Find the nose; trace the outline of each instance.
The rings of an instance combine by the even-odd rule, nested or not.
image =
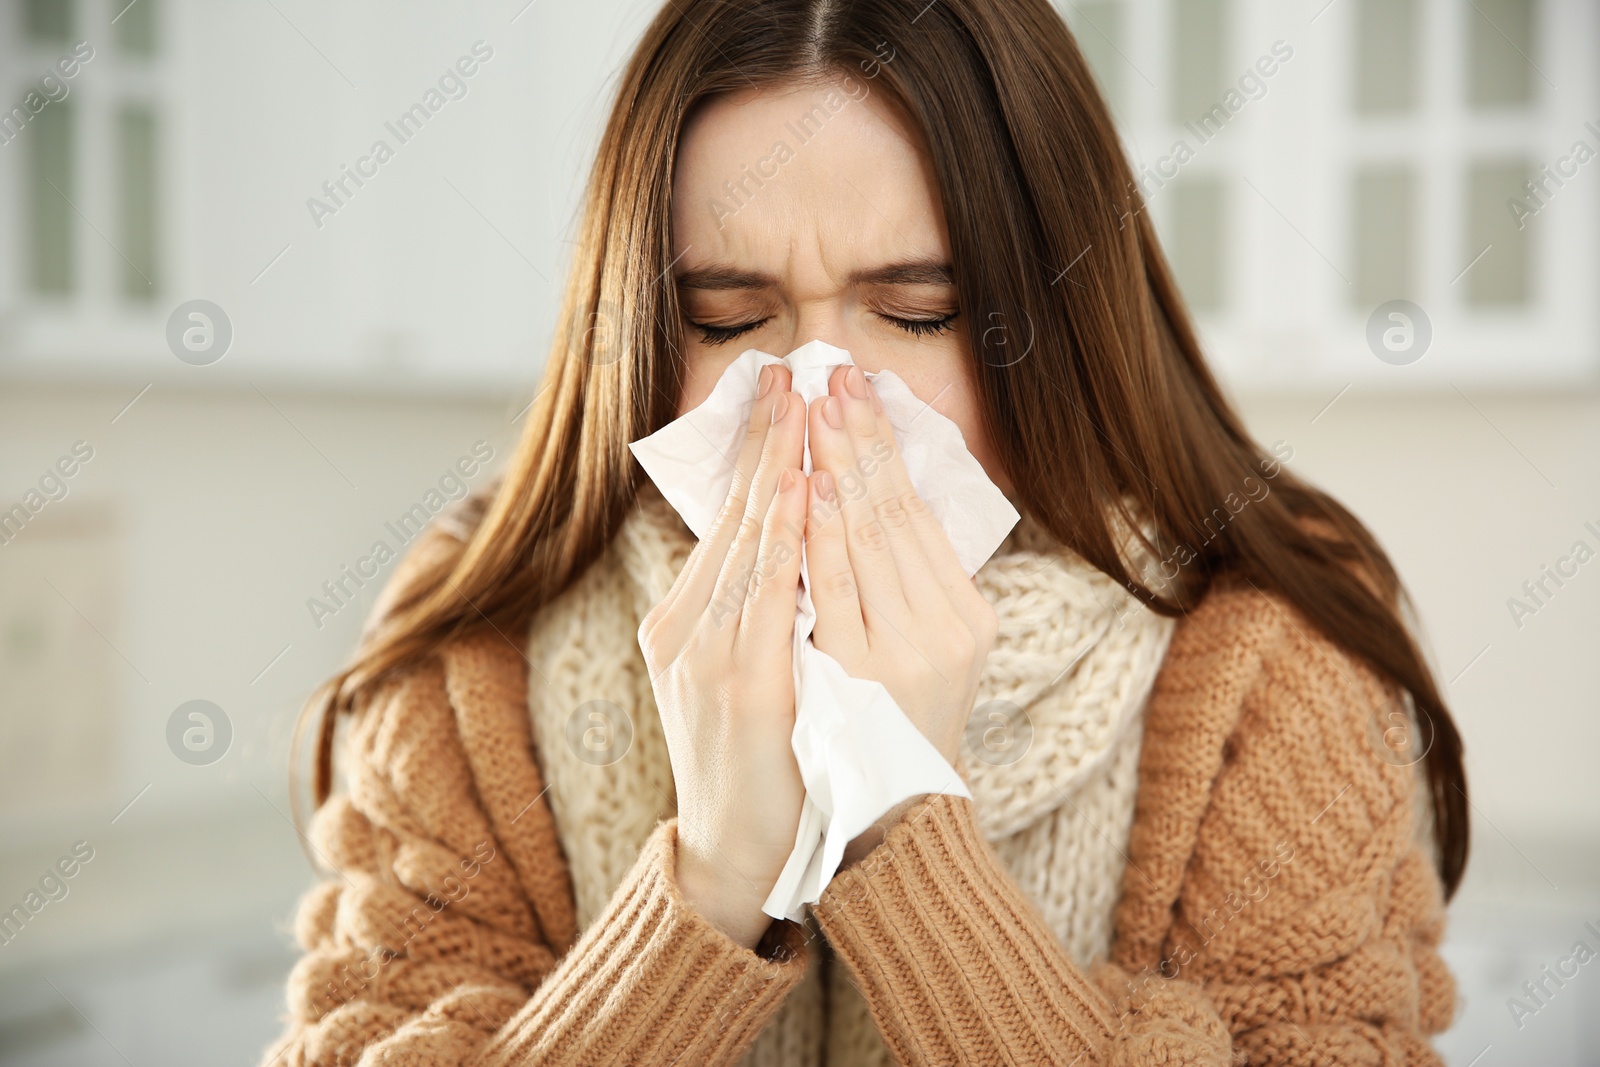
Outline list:
[[[844,297],[830,297],[825,299],[807,301],[799,305],[791,320],[793,324],[790,334],[785,337],[786,344],[785,353],[813,340],[818,340],[848,351],[859,361],[861,336],[853,316],[849,314]]]

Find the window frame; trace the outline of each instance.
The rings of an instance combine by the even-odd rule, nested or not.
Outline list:
[[[0,145],[0,220],[18,237],[13,250],[0,256],[0,305],[7,323],[0,360],[25,373],[92,366],[126,365],[149,351],[152,329],[159,335],[177,256],[174,170],[172,83],[175,74],[169,47],[170,5],[143,0],[153,7],[155,47],[150,55],[129,54],[121,47],[114,23],[127,0],[73,0],[73,33],[67,42],[27,37],[24,2],[0,3],[0,99],[16,102],[80,42],[88,42],[94,53],[71,80],[65,101],[74,107],[73,153],[75,170],[69,207],[75,274],[69,293],[40,292],[32,283],[28,217],[30,130],[24,128],[10,144]],[[128,268],[121,236],[125,228],[119,117],[129,105],[145,108],[154,117],[154,258],[153,291],[148,299],[128,296],[122,279]]]
[[[1583,46],[1600,36],[1600,11],[1577,0],[1535,0],[1533,100],[1526,106],[1477,111],[1469,102],[1466,81],[1469,20],[1477,9],[1448,0],[1417,0],[1419,64],[1416,107],[1394,116],[1357,114],[1357,3],[1320,0],[1285,6],[1261,0],[1231,0],[1225,19],[1223,70],[1238,76],[1281,39],[1295,51],[1266,82],[1266,94],[1240,108],[1224,130],[1182,167],[1174,182],[1202,173],[1224,183],[1229,238],[1221,252],[1224,304],[1217,310],[1194,309],[1207,352],[1226,380],[1242,389],[1336,388],[1352,383],[1399,388],[1466,382],[1523,388],[1593,382],[1600,376],[1600,241],[1600,160],[1589,161],[1528,223],[1530,301],[1515,307],[1477,307],[1468,302],[1466,276],[1478,249],[1467,249],[1467,185],[1473,161],[1523,157],[1535,169],[1563,157],[1578,138],[1600,151],[1600,136],[1584,128],[1585,117],[1600,116],[1600,79]],[[1397,367],[1377,359],[1367,346],[1367,320],[1376,307],[1355,300],[1357,252],[1352,214],[1358,173],[1406,167],[1414,181],[1413,299],[1431,319],[1431,348],[1415,362]],[[1113,110],[1135,173],[1169,155],[1175,139],[1197,140],[1166,114],[1175,61],[1171,0],[1122,0],[1116,22],[1123,38],[1085,51],[1117,58]],[[1175,230],[1170,185],[1152,191],[1148,205],[1165,244]],[[1104,33],[1077,4],[1062,0],[1061,9],[1079,36]]]

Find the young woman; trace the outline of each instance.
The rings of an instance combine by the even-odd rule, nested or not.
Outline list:
[[[334,874],[302,901],[288,1031],[266,1063],[705,1064],[1434,1063],[1427,1037],[1450,1024],[1455,993],[1435,948],[1468,851],[1460,741],[1401,611],[1400,581],[1374,539],[1345,509],[1286,470],[1293,446],[1253,443],[1211,377],[1090,73],[1047,0],[673,0],[654,21],[627,69],[594,166],[559,334],[520,446],[493,493],[436,528],[397,573],[354,660],[309,709],[317,741],[310,840]],[[744,348],[781,355],[816,337],[848,350],[864,371],[890,370],[961,429],[968,447],[1025,518],[972,581],[911,487],[871,385],[858,368],[835,371],[828,396],[807,405],[780,366],[765,373],[716,530],[699,544],[633,465],[627,446],[698,404]],[[912,797],[858,839],[804,923],[771,920],[760,909],[793,845],[804,792],[792,752],[791,640],[802,540],[818,614],[815,642],[855,676],[878,681],[967,782],[973,797]]]

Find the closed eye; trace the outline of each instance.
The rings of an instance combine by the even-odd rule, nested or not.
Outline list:
[[[723,344],[764,325],[770,319],[765,318],[756,321],[732,326],[722,326],[693,322],[688,324],[700,332],[702,342],[713,346]]]
[[[949,314],[932,318],[908,318],[880,313],[879,317],[905,332],[918,337],[934,336],[950,331],[960,312],[954,312]],[[756,329],[771,321],[770,317],[750,322],[728,326],[694,322],[688,323],[700,333],[702,343],[712,346],[724,344]]]
[[[916,319],[880,314],[880,317],[904,331],[918,337],[931,336],[943,333],[953,329],[953,324],[959,315],[958,311],[936,318]]]

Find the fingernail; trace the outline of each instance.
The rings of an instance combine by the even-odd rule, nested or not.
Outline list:
[[[857,398],[865,400],[868,396],[867,386],[864,376],[859,367],[851,366],[846,373],[846,386],[850,393]]]
[[[761,369],[758,379],[758,391],[755,398],[759,399],[762,398],[770,391],[774,376],[770,365]]]
[[[774,403],[772,411],[772,423],[775,424],[783,418],[788,410],[790,394],[786,392],[779,395]]]
[[[816,487],[817,494],[822,500],[831,502],[834,498],[834,488],[832,475],[826,471],[818,471],[813,474],[813,483]]]
[[[823,416],[828,425],[835,429],[842,429],[842,418],[839,400],[835,397],[830,396],[823,402]]]
[[[786,492],[792,488],[795,483],[795,476],[792,469],[786,468],[781,471],[777,489],[781,493]]]

